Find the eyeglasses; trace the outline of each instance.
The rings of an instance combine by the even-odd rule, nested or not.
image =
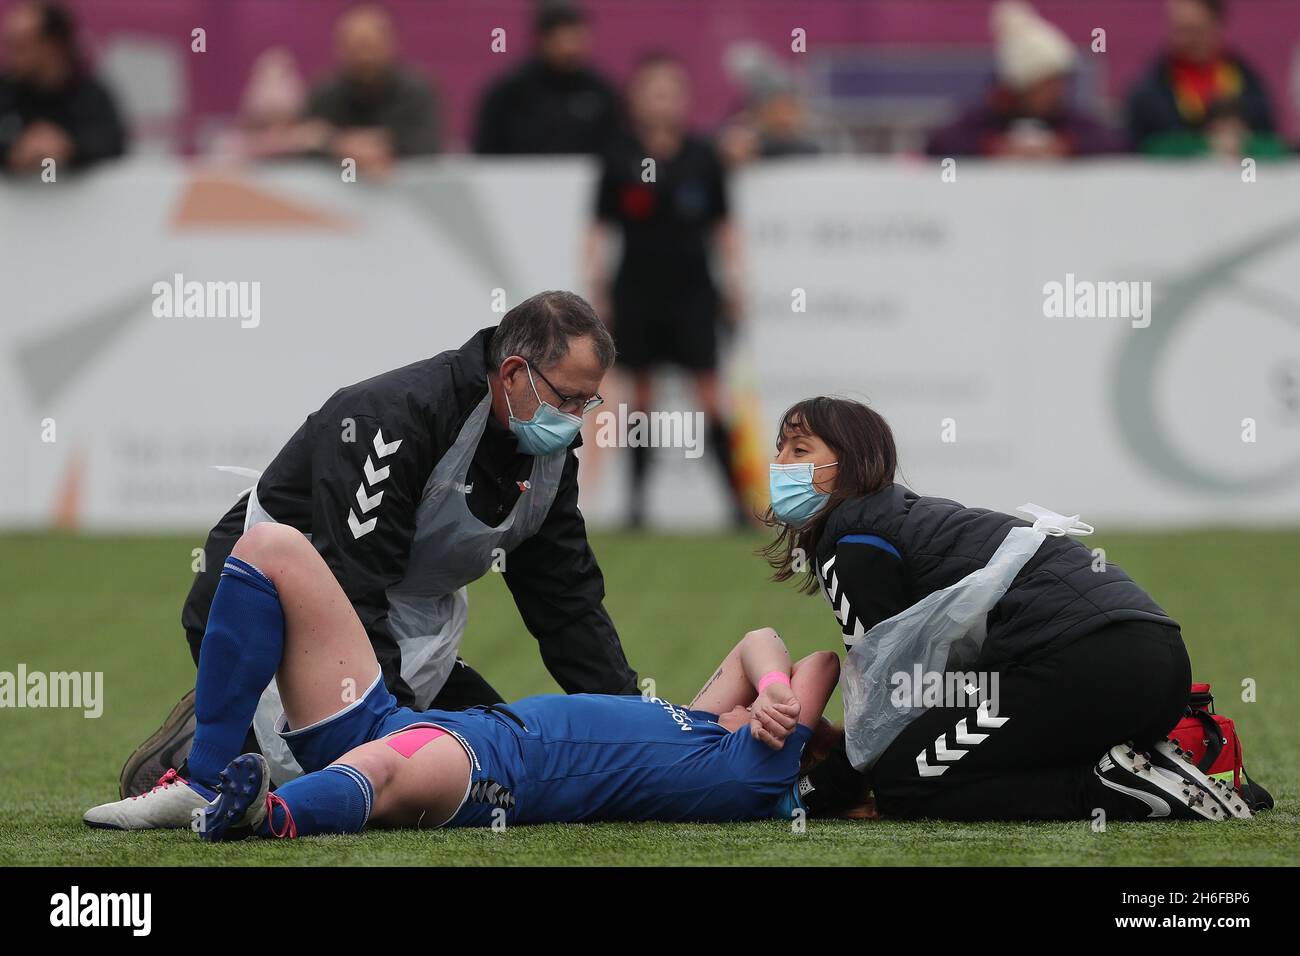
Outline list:
[[[582,416],[603,404],[604,398],[597,393],[587,399],[579,396],[567,396],[554,386],[541,371],[530,363],[529,368],[534,371],[560,400],[556,407],[562,412]]]

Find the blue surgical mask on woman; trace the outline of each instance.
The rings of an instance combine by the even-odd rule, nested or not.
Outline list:
[[[536,388],[530,366],[526,365],[529,381],[538,403],[537,409],[530,420],[520,420],[513,415],[508,390],[505,394],[509,414],[508,427],[516,438],[519,450],[526,454],[537,455],[549,455],[567,448],[581,429],[582,417],[563,412],[549,403],[542,401]]]
[[[814,473],[816,469],[837,465],[838,461],[815,466],[811,463],[781,464],[774,463],[770,465],[770,485],[771,507],[776,518],[784,524],[797,526],[809,520],[823,508],[831,494],[817,490],[814,483]]]

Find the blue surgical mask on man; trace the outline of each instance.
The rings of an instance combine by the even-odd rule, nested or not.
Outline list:
[[[530,367],[525,364],[530,385],[538,402],[538,406],[531,419],[524,421],[513,416],[508,390],[505,394],[509,414],[508,427],[515,437],[520,451],[533,455],[549,455],[567,448],[581,430],[582,417],[563,412],[549,403],[542,401],[536,387]]]
[[[781,464],[771,463],[769,473],[771,505],[775,517],[784,524],[796,526],[803,524],[816,515],[824,507],[831,494],[817,490],[814,483],[814,473],[816,469],[837,465],[838,461],[815,466],[811,463]]]

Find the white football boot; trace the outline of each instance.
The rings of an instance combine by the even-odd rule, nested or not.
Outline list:
[[[84,822],[90,827],[123,830],[190,829],[195,812],[207,808],[216,795],[211,791],[180,776],[175,769],[169,769],[153,788],[142,794],[91,808],[83,816]]]
[[[1173,772],[1203,789],[1222,807],[1227,816],[1242,819],[1250,819],[1253,815],[1245,802],[1234,788],[1224,781],[1212,778],[1196,767],[1191,753],[1181,749],[1175,741],[1167,739],[1154,745],[1149,754],[1154,764]]]
[[[1094,768],[1094,773],[1101,784],[1112,790],[1123,793],[1146,805],[1149,810],[1144,816],[1151,819],[1167,818],[1172,819],[1221,821],[1232,817],[1213,796],[1209,790],[1179,774],[1154,763],[1150,754],[1126,743],[1111,747]]]

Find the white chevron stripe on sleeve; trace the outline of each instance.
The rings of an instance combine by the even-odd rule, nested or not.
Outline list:
[[[388,465],[376,470],[369,455],[364,462],[363,469],[367,482],[372,486],[387,479],[390,473]]]
[[[387,444],[383,442],[382,433],[382,429],[377,429],[373,442],[373,446],[375,450],[377,457],[383,458],[397,451],[404,439],[398,439],[395,441]]]
[[[372,496],[366,495],[366,487],[363,483],[358,486],[356,493],[356,499],[362,513],[366,513],[372,510],[379,505],[385,492],[382,489]]]
[[[357,486],[355,497],[360,512],[363,516],[379,507],[384,496],[384,490],[371,491],[376,485],[390,478],[390,466],[376,468],[374,459],[368,454],[363,464],[364,481]],[[375,530],[379,516],[374,516],[364,521],[359,519],[356,512],[349,508],[347,525],[356,540]],[[387,442],[383,440],[382,429],[377,429],[372,442],[376,458],[381,460],[395,453],[401,446],[403,439]]]
[[[926,753],[924,750],[917,755],[916,762],[920,776],[925,777],[938,776],[943,774],[949,769],[949,765],[942,765],[935,767],[930,766],[927,760]]]
[[[955,731],[954,738],[957,743],[965,745],[978,745],[990,735],[969,732],[967,729],[967,720],[964,718],[958,722]]]
[[[980,704],[977,712],[976,719],[977,726],[983,728],[997,728],[1003,726],[1009,719],[1009,717],[992,716],[989,712],[989,701],[985,701]]]
[[[348,519],[348,525],[355,539],[359,539],[374,530],[377,524],[378,518],[375,517],[361,523],[353,511],[349,508]]]
[[[935,756],[938,761],[955,761],[960,759],[966,755],[969,751],[961,750],[950,750],[946,744],[946,734],[942,734],[935,740]]]

